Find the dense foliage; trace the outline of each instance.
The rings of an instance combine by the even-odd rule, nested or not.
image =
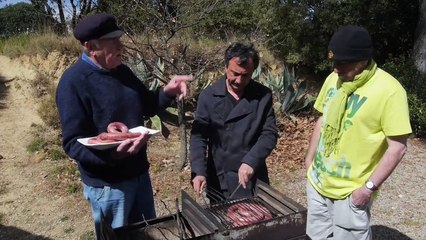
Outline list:
[[[41,30],[42,24],[43,16],[35,9],[33,5],[26,3],[17,3],[19,4],[9,5],[0,9],[0,37],[8,37],[19,34],[26,33],[31,33]]]
[[[191,38],[210,38],[224,40],[246,39],[266,45],[279,57],[285,62],[307,70],[321,72],[328,71],[329,64],[325,59],[325,55],[328,41],[332,34],[339,26],[347,24],[364,25],[372,35],[376,51],[375,59],[379,64],[384,63],[389,56],[398,56],[413,49],[414,37],[418,19],[419,1],[379,0],[370,1],[364,0],[324,1],[303,0],[297,1],[279,0],[236,0],[232,1],[222,0],[207,1],[185,0],[156,0],[152,1],[140,0],[126,1],[122,0],[72,1],[71,6],[60,5],[60,1],[32,0],[30,4],[22,3],[9,6],[0,10],[0,19],[2,23],[1,35],[27,30],[40,29],[41,25],[47,23],[45,19],[54,19],[57,14],[57,23],[63,24],[62,16],[65,9],[70,8],[73,10],[69,15],[71,28],[78,17],[96,12],[110,12],[117,16],[121,25],[130,33],[141,33],[166,38],[162,40],[170,40],[176,33],[185,31]],[[42,22],[40,16],[45,16]],[[50,20],[50,24],[56,23]],[[4,20],[17,19],[13,21]]]
[[[69,6],[61,5],[63,1],[31,0],[30,3],[20,3],[0,9],[0,36],[8,36],[30,32],[38,32],[46,26],[53,26],[64,23],[62,13],[67,7],[72,10],[68,24],[72,27],[79,17],[97,12],[108,12],[114,14],[128,34],[128,53],[130,57],[139,56],[136,62],[142,61],[157,78],[156,65],[159,58],[165,65],[164,77],[170,74],[194,73],[198,87],[217,79],[217,75],[208,75],[223,66],[221,54],[229,42],[240,40],[254,42],[258,47],[267,48],[263,53],[272,53],[272,58],[284,63],[286,67],[297,70],[299,76],[310,76],[309,80],[322,81],[330,69],[330,62],[325,59],[328,42],[332,34],[339,26],[349,24],[365,26],[371,33],[375,48],[375,60],[392,74],[403,84],[409,94],[412,118],[420,119],[412,122],[414,129],[422,129],[425,112],[422,108],[426,102],[426,88],[425,77],[417,72],[412,59],[412,51],[415,39],[415,30],[420,28],[417,23],[422,23],[419,18],[420,1],[378,0],[371,1],[363,0],[343,0],[335,1],[301,0],[297,1],[283,0],[232,0],[132,0],[130,5],[126,0],[83,0],[65,1]],[[8,41],[0,40],[0,48],[1,52],[21,53],[26,51],[13,51]],[[21,43],[25,43],[29,38],[19,37]],[[262,60],[265,63],[268,56],[263,55]],[[264,64],[266,72],[271,65]],[[416,134],[422,135],[421,131],[416,130]],[[164,83],[168,80],[160,78]],[[199,92],[197,88],[192,92]]]
[[[413,132],[417,137],[426,137],[426,76],[422,75],[416,68],[412,59],[404,55],[397,58],[390,58],[382,67],[400,81],[406,90],[408,94],[408,99],[410,114],[410,119]]]
[[[302,0],[300,1],[284,1],[276,11],[275,18],[270,29],[270,35],[274,36],[274,41],[270,43],[272,48],[274,49],[288,62],[304,66],[318,71],[322,71],[326,69],[327,63],[324,59],[329,39],[333,33],[339,26],[349,24],[365,26],[371,33],[376,51],[375,59],[379,64],[384,62],[389,56],[397,56],[412,49],[417,22],[418,8],[418,1],[379,0],[371,1],[358,0],[336,1],[322,1]]]

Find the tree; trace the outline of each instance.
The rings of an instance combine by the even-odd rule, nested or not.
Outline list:
[[[200,23],[195,27],[194,32],[199,36],[206,36],[227,40],[236,36],[239,37],[241,36],[247,39],[252,39],[261,36],[273,17],[274,10],[277,6],[277,1],[271,0],[236,0],[234,1],[219,1],[217,5],[208,13],[204,19],[201,19]]]
[[[420,0],[419,9],[419,14],[416,32],[415,42],[413,50],[413,55],[415,62],[418,71],[424,75],[426,75],[426,1],[424,0]]]
[[[7,37],[18,34],[35,32],[40,29],[40,28],[43,23],[44,16],[39,14],[36,8],[31,4],[25,3],[18,3],[13,5],[9,5],[1,9],[0,10],[0,22],[2,23],[0,26],[0,37]]]
[[[97,10],[97,4],[101,3],[103,1],[99,0],[98,1],[94,0],[82,0],[78,1],[74,0],[70,0],[69,2],[71,7],[71,14],[70,26],[72,30],[76,25],[79,19]],[[56,0],[60,2],[62,0]],[[58,9],[59,7],[59,3],[58,4]]]
[[[219,0],[153,0],[132,0],[130,4],[127,0],[103,0],[98,6],[100,11],[107,11],[116,16],[120,24],[128,34],[127,37],[131,40],[126,45],[128,49],[129,57],[133,63],[138,64],[143,63],[152,74],[153,76],[143,77],[149,79],[157,79],[164,84],[168,83],[170,74],[187,74],[192,73],[197,81],[205,70],[219,63],[204,53],[200,54],[191,48],[191,33],[190,29],[198,25],[201,20],[213,9],[219,4]],[[185,109],[193,99],[177,102],[177,124],[179,127],[179,137],[181,145],[180,150],[180,158],[177,166],[180,170],[186,165],[188,157],[187,148],[188,143],[186,126],[187,122],[187,118],[185,115]]]
[[[268,32],[271,37],[269,45],[280,56],[287,62],[319,71],[327,70],[329,65],[325,58],[328,42],[332,34],[340,26],[349,24],[365,26],[372,36],[376,52],[375,58],[378,63],[382,63],[390,56],[396,56],[408,52],[412,47],[418,12],[418,1],[380,0],[369,1],[363,0],[328,1],[306,0],[298,1],[281,1]]]
[[[56,22],[55,29],[58,33],[65,34],[67,33],[67,27],[69,24],[72,30],[80,18],[92,12],[95,8],[98,1],[94,0],[72,0],[68,1],[58,0],[31,0],[31,2],[38,11],[39,13],[43,15],[47,18],[51,19],[51,22]],[[59,19],[56,19],[55,15],[59,17]]]
[[[36,11],[38,16],[38,22],[41,22],[42,27],[48,27],[58,32],[61,32],[62,27],[60,23],[56,21],[54,17],[55,13],[53,8],[48,4],[48,0],[31,0],[32,5]]]

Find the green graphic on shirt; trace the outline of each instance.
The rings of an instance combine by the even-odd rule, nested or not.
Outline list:
[[[334,88],[330,88],[327,90],[326,97],[327,101],[332,97],[335,95],[336,89]]]
[[[346,110],[349,111],[346,116],[346,118],[342,123],[342,125],[343,131],[347,131],[353,124],[351,118],[353,118],[358,111],[361,107],[366,101],[367,99],[365,96],[360,99],[360,96],[357,94],[352,94],[348,99],[346,106]]]
[[[345,120],[343,124],[343,130],[346,131],[350,128],[349,127],[353,125],[353,123],[349,120]]]
[[[339,178],[348,178],[350,177],[351,167],[352,169],[351,163],[347,161],[345,156],[342,156],[342,158],[337,160],[333,159],[327,159],[325,162],[323,156],[320,154],[315,154],[315,156],[312,170],[316,173],[314,175],[318,182],[322,181],[321,180],[321,173],[327,173],[327,175]]]
[[[346,110],[351,109],[350,113],[347,114],[347,118],[352,118],[360,108],[365,102],[367,99],[365,96],[360,99],[359,100],[360,96],[357,94],[352,94],[349,98],[347,103],[346,106]]]
[[[314,157],[314,163],[313,161],[312,171],[310,172],[311,178],[316,184],[320,188],[322,188],[322,179],[326,176],[330,176],[338,178],[349,178],[351,171],[352,167],[351,163],[347,160],[345,155],[341,156],[340,155],[340,159],[329,158],[325,158],[322,153],[324,149],[323,142],[322,133],[321,131],[319,145]],[[367,97],[362,97],[357,94],[352,94],[348,99],[346,106],[346,114],[342,124],[343,131],[347,131],[353,124],[352,119],[367,100]],[[335,93],[336,89],[332,88],[327,91],[326,98],[324,103],[328,103]]]
[[[325,101],[323,103],[323,108],[324,110],[328,108],[327,107],[328,103],[335,94],[337,90],[335,88],[332,88],[328,89],[328,90],[325,97]]]

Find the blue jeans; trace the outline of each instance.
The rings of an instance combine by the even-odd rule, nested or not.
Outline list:
[[[152,187],[150,177],[148,172],[147,172],[137,177],[104,187],[93,187],[83,184],[84,186],[83,193],[85,197],[91,204],[97,238],[99,240],[100,232],[101,211],[104,215],[106,223],[110,224],[112,228],[116,228],[137,222],[150,219],[156,216],[155,211]]]

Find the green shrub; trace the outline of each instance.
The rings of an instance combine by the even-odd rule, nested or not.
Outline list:
[[[94,232],[92,231],[88,231],[84,233],[80,236],[80,240],[94,240],[96,239],[95,236]]]
[[[64,229],[64,233],[66,234],[70,234],[74,232],[75,230],[75,229],[71,227],[67,227],[69,228]]]
[[[58,160],[65,159],[67,156],[62,149],[52,148],[47,151],[47,156],[48,154],[49,159],[57,161],[55,160]]]
[[[37,110],[40,117],[46,125],[52,127],[56,129],[59,129],[60,125],[59,114],[56,107],[53,96],[46,97],[48,98],[43,99],[39,106],[38,110]]]
[[[27,147],[27,151],[31,153],[35,153],[35,152],[43,150],[47,143],[44,139],[39,138],[35,138]]]
[[[50,93],[52,92],[52,82],[46,74],[41,74],[43,73],[38,72],[35,78],[30,83],[32,94],[36,99],[38,99],[43,96],[45,96]]]
[[[0,182],[0,195],[7,193],[7,183],[3,182]]]
[[[78,182],[72,182],[67,185],[66,192],[72,194],[79,193],[82,188],[81,189],[81,184]]]
[[[417,96],[413,94],[409,94],[408,97],[408,101],[410,113],[410,120],[413,132],[417,137],[422,137],[422,138],[426,137],[426,103],[419,99]]]
[[[391,58],[384,64],[382,68],[388,72],[397,79],[403,85],[406,90],[408,94],[408,99],[410,114],[410,120],[412,129],[414,134],[418,137],[426,137],[426,76],[422,75],[417,69],[415,65],[413,60],[409,57],[405,56],[401,56],[397,58]]]
[[[404,55],[399,57],[391,58],[381,67],[393,76],[403,85],[407,92],[411,94],[415,94],[418,98],[424,102],[426,102],[426,77],[419,72],[416,67],[413,59]]]

